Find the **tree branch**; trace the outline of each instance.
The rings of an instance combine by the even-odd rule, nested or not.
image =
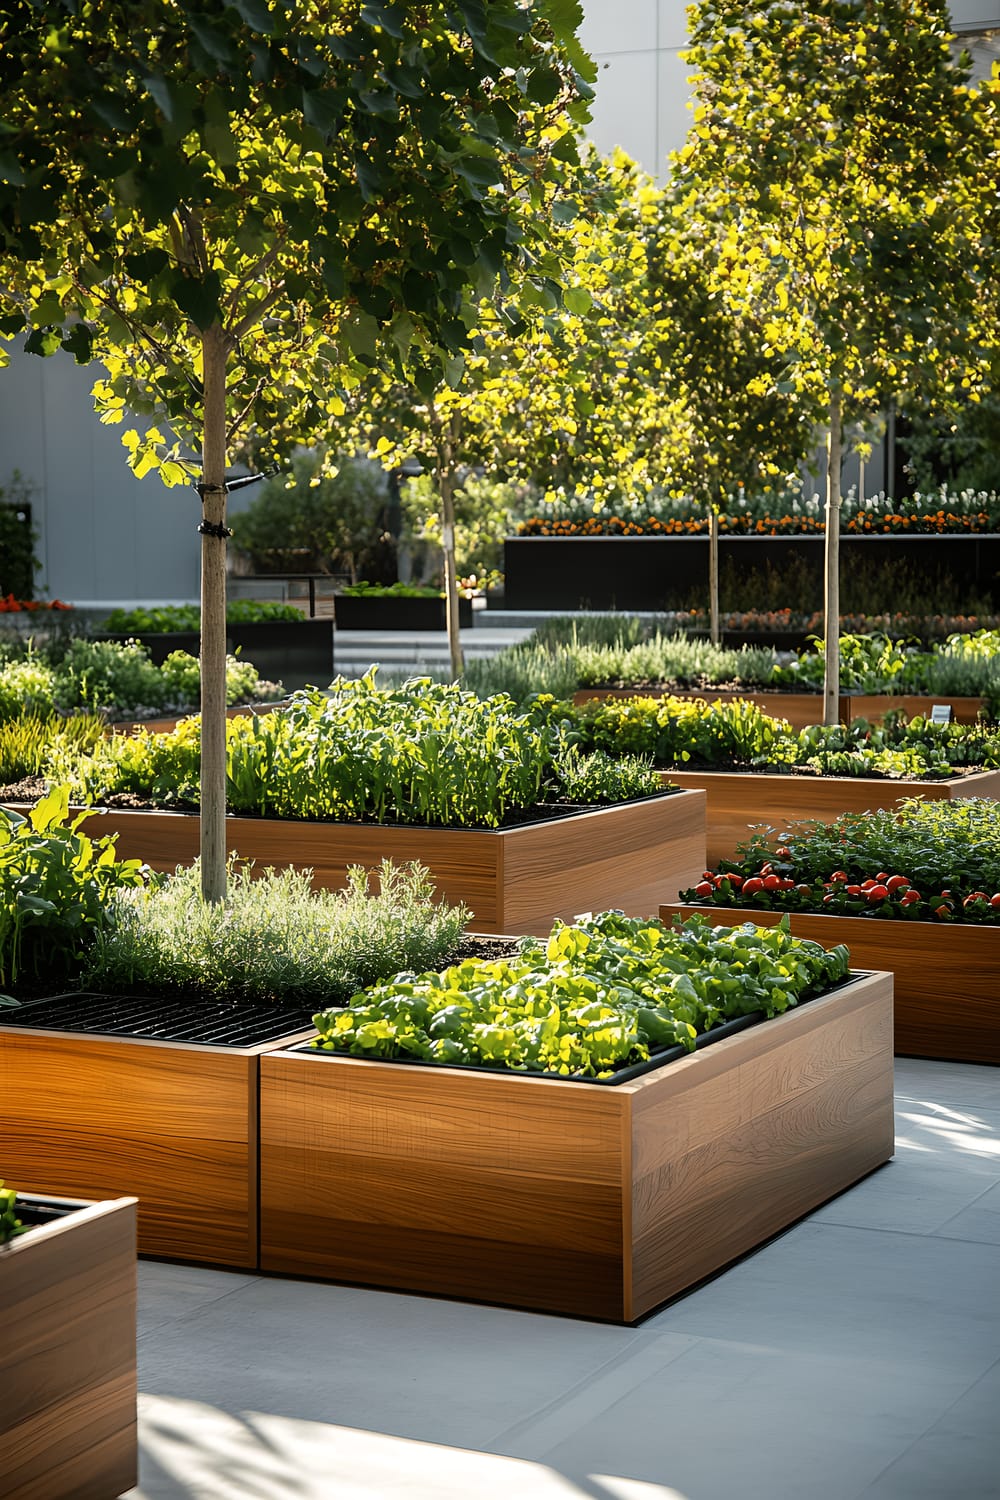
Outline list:
[[[268,293],[237,323],[232,327],[226,330],[229,336],[233,341],[237,341],[266,315],[267,311],[278,301],[285,289],[284,279],[274,285]]]

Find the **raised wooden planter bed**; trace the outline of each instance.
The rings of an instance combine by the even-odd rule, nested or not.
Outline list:
[[[266,1270],[484,1301],[630,1323],[748,1251],[888,1159],[892,1152],[892,977],[864,975],[825,997],[618,1086],[365,1060],[299,1051],[270,1052],[261,1064],[261,1266]]]
[[[352,864],[375,870],[385,857],[398,861],[418,860],[428,868],[440,898],[471,907],[471,925],[480,931],[547,934],[555,917],[571,919],[580,912],[617,906],[631,915],[646,916],[699,878],[705,865],[705,795],[700,791],[652,798],[500,830],[474,830],[299,822],[237,817],[227,819],[227,848],[262,867],[310,867],[316,887],[340,889]],[[199,822],[196,814],[115,810],[97,812],[85,825],[91,837],[117,832],[119,858],[141,858],[156,869],[170,871],[195,859],[199,849]]]
[[[251,1268],[257,1265],[257,1100],[260,1056],[269,1048],[313,1033],[307,1019],[275,1027],[271,1041],[244,1047],[161,1041],[12,1023],[7,1011],[0,1012],[0,1134],[4,1176],[9,1183],[29,1182],[34,1190],[77,1198],[137,1197],[139,1246],[143,1254]]]
[[[128,1199],[97,1204],[54,1202],[19,1193],[18,1213],[24,1223],[37,1225],[0,1248],[0,1446],[3,1500],[109,1500],[137,1484],[136,1375],[136,1262],[135,1203]]]
[[[335,624],[340,630],[442,631],[446,629],[446,610],[444,597],[368,596],[339,594],[335,600]],[[471,628],[473,624],[472,599],[459,597],[459,628]]]
[[[895,1050],[897,1054],[973,1063],[1000,1064],[1000,927],[909,921],[793,912],[789,918],[793,935],[815,940],[828,947],[844,942],[849,947],[852,966],[892,971],[895,977]],[[714,925],[736,925],[748,921],[763,925],[776,925],[782,914],[774,911],[671,904],[659,908],[664,922],[677,915],[701,914]]]
[[[677,690],[665,688],[588,688],[577,690],[572,701],[578,705],[592,699],[674,696],[684,701],[724,702],[750,701],[771,717],[787,720],[793,729],[802,729],[823,721],[822,698],[820,694],[754,690]],[[985,700],[980,697],[842,694],[839,699],[839,719],[848,726],[856,717],[879,723],[889,712],[903,712],[908,719],[920,715],[928,718],[935,704],[951,705],[953,723],[976,724]]]
[[[952,800],[958,798],[1000,798],[1000,771],[974,772],[945,781],[899,780],[868,778],[799,776],[751,772],[683,771],[671,769],[662,773],[665,780],[689,790],[703,790],[707,797],[707,863],[713,865],[734,855],[737,844],[748,838],[752,824],[765,824],[781,829],[795,821],[809,819],[829,820],[845,813],[894,808],[901,798],[918,797],[927,800]]]

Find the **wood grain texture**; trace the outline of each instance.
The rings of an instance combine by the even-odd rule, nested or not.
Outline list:
[[[967,797],[1000,798],[1000,771],[976,772],[947,781],[905,781],[843,777],[808,777],[741,772],[668,770],[661,773],[664,780],[684,788],[705,790],[707,797],[707,864],[713,866],[721,859],[734,857],[737,845],[748,838],[753,824],[764,824],[781,830],[799,819],[831,820],[844,813],[894,808],[902,797],[918,797],[924,800],[948,800]]]
[[[893,1147],[892,987],[886,975],[853,984],[851,993],[819,1000],[663,1070],[663,1080],[640,1079],[633,1095],[632,1211],[634,1272],[630,1318],[639,1317],[773,1235],[890,1158]]]
[[[683,701],[730,702],[744,700],[752,702],[771,717],[787,720],[795,730],[823,722],[822,695],[813,693],[746,691],[708,688],[696,691],[655,688],[588,688],[576,691],[573,700],[577,705],[591,699],[675,696]],[[962,697],[944,694],[938,696],[841,694],[838,701],[838,712],[841,723],[848,724],[855,718],[862,717],[878,723],[890,712],[903,712],[908,718],[920,714],[926,717],[935,703],[951,704],[953,722],[968,724],[976,723],[984,703],[982,697]]]
[[[791,913],[790,924],[794,935],[820,942],[827,947],[843,942],[850,948],[852,968],[890,970],[895,976],[895,1054],[994,1065],[1000,1064],[1000,927],[885,920],[849,916]],[[735,925],[748,920],[763,925],[776,925],[782,913],[759,910],[671,905],[660,908],[663,919],[698,911],[715,924]]]
[[[261,1073],[261,1268],[563,1312],[589,1310],[596,1317],[618,1318],[622,1302],[622,1102],[614,1091],[580,1085],[278,1052]]]
[[[429,870],[439,898],[469,906],[472,924],[481,932],[547,933],[553,919],[612,904],[642,916],[698,878],[704,865],[704,804],[700,798],[675,796],[662,801],[644,801],[503,830],[454,830],[329,824],[230,817],[227,821],[227,847],[263,867],[309,867],[316,887],[342,889],[351,864],[375,870],[383,859],[422,862]],[[198,850],[198,817],[193,814],[116,810],[96,813],[87,826],[90,837],[117,832],[119,857],[143,859],[155,869],[169,871],[196,858]]]
[[[892,1150],[891,979],[875,975],[857,981],[820,1001],[629,1083],[607,1087],[278,1051],[261,1060],[261,1266],[267,1270],[454,1296],[614,1321],[631,1321],[787,1224],[888,1157]]]
[[[105,1199],[129,1195],[138,1198],[139,1245],[144,1254],[250,1268],[257,1265],[257,1101],[259,1048],[205,1047],[0,1026],[0,1134],[6,1180],[31,1183],[34,1190],[68,1197]]]
[[[137,1484],[136,1379],[136,1225],[134,1201],[121,1200],[86,1207],[53,1223],[35,1229],[0,1248],[0,1444],[4,1500],[109,1500]]]

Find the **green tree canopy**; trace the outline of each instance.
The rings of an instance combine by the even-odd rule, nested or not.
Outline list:
[[[993,331],[982,318],[993,253],[983,237],[984,206],[995,189],[987,168],[989,146],[980,99],[968,88],[965,62],[952,56],[945,0],[700,0],[692,7],[690,59],[696,69],[694,126],[677,168],[690,211],[718,226],[721,241],[715,285],[733,307],[750,307],[763,321],[763,352],[785,361],[788,392],[822,386],[829,429],[826,610],[828,647],[825,715],[836,714],[840,471],[843,422],[877,408],[901,389],[969,390],[976,384]]]
[[[520,246],[554,161],[574,156],[593,71],[574,36],[582,14],[577,0],[430,0],[422,4],[263,0],[12,0],[0,18],[0,255],[4,334],[29,329],[27,348],[45,355],[62,345],[83,362],[97,356],[109,372],[95,393],[103,419],[117,422],[130,410],[142,419],[126,436],[137,474],[157,466],[169,483],[186,477],[185,447],[199,455],[202,502],[202,848],[206,895],[221,896],[224,873],[224,606],[225,470],[229,447],[249,428],[266,457],[268,432],[296,408],[302,428],[342,410],[343,388],[365,370],[385,366],[426,386],[467,345],[473,305],[521,254]],[[558,261],[536,249],[528,274],[558,296]]]

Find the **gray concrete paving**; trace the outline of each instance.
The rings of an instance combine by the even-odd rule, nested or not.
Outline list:
[[[508,1500],[996,1500],[1000,1493],[1000,1070],[899,1059],[897,1066],[897,1152],[893,1161],[758,1252],[632,1329],[451,1302],[145,1262],[140,1269],[141,1483],[131,1500]]]

